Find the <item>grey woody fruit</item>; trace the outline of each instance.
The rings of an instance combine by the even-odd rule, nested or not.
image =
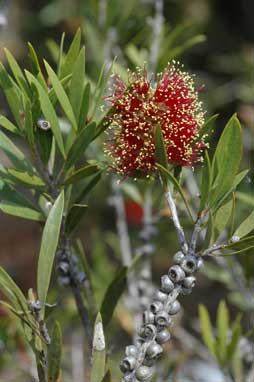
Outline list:
[[[172,302],[172,305],[171,303],[168,309],[168,313],[171,315],[174,315],[178,313],[180,311],[181,307],[181,306],[178,300],[174,300],[176,301]]]
[[[183,269],[178,265],[173,265],[175,266],[170,267],[168,274],[170,279],[174,282],[177,283],[181,281],[185,278],[185,273]]]
[[[181,290],[181,294],[184,295],[190,295],[192,292],[192,288],[188,288],[182,287]]]
[[[156,342],[154,342],[150,345],[149,345],[146,351],[146,358],[151,359],[157,359],[163,352],[163,348]]]
[[[189,276],[184,279],[182,284],[184,288],[192,288],[194,287],[196,282],[196,278],[193,276]]]
[[[156,333],[157,331],[156,326],[152,324],[147,324],[149,325],[145,325],[140,328],[140,330],[139,335],[144,338],[149,338],[153,337]]]
[[[143,365],[150,367],[154,366],[155,362],[156,362],[156,358],[150,359],[151,358],[147,359],[149,358],[144,358],[143,363]]]
[[[143,322],[146,324],[153,324],[155,319],[155,315],[153,314],[154,313],[148,310],[147,310],[143,312]]]
[[[169,341],[170,337],[171,337],[169,332],[167,331],[169,330],[164,329],[159,332],[158,333],[156,337],[156,341],[160,344],[163,344]]]
[[[49,122],[49,121],[43,119],[39,119],[37,122],[37,126],[39,129],[47,131],[48,130],[52,127],[51,126]]]
[[[141,382],[146,381],[150,378],[152,374],[152,369],[147,366],[142,365],[136,370],[135,375],[136,379]]]
[[[161,278],[161,290],[166,293],[170,293],[174,288],[174,284],[171,280],[168,275],[163,275]]]
[[[192,255],[186,255],[181,264],[181,266],[183,270],[186,274],[190,274],[195,272],[197,269],[197,257]]]
[[[158,290],[155,295],[155,300],[157,300],[163,303],[167,300],[168,296],[167,293],[165,293],[160,290]]]
[[[58,281],[59,285],[63,286],[67,286],[70,285],[70,278],[67,276],[58,276]]]
[[[203,267],[204,263],[202,258],[200,256],[197,260],[197,270],[198,270]]]
[[[129,372],[133,370],[134,370],[136,363],[136,358],[132,356],[129,356],[125,358],[121,361],[120,368],[123,373]]]
[[[168,326],[170,319],[169,314],[165,311],[164,310],[157,312],[157,313],[155,317],[155,321],[158,325],[163,326]]]
[[[60,272],[64,274],[68,274],[70,267],[68,262],[64,261],[60,261],[57,267]]]
[[[155,301],[151,303],[150,308],[153,313],[157,313],[157,312],[162,310],[163,308],[163,303],[160,301]]]
[[[134,345],[131,345],[127,346],[125,350],[126,356],[128,356],[137,357],[138,353],[138,350],[136,346]]]
[[[179,265],[179,263],[180,265],[185,256],[181,251],[178,251],[173,257],[173,261],[174,263]]]

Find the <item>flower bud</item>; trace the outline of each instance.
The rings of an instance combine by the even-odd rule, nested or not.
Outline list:
[[[174,264],[180,265],[185,256],[183,253],[184,252],[179,251],[173,256],[173,260]]]
[[[168,275],[163,275],[161,278],[161,290],[166,293],[170,293],[174,288],[174,285],[170,278],[169,279]]]
[[[142,365],[136,370],[135,375],[136,379],[141,382],[149,380],[152,375],[152,369],[147,366]]]
[[[162,310],[163,308],[163,303],[159,301],[155,301],[151,303],[150,308],[153,313],[157,313],[157,312]]]
[[[163,349],[158,343],[154,341],[151,345],[149,345],[146,351],[146,358],[149,359],[156,359],[163,353]]]
[[[136,363],[136,358],[132,357],[133,356],[129,356],[125,358],[121,361],[120,368],[123,373],[130,372],[130,371],[134,370]]]
[[[135,358],[136,358],[138,354],[138,350],[136,346],[132,345],[128,345],[130,346],[127,346],[125,350],[126,356],[131,356]]]
[[[180,311],[181,307],[181,306],[178,300],[174,300],[176,301],[172,302],[172,305],[171,303],[168,309],[168,313],[171,315],[174,315],[178,313]]]
[[[168,274],[170,279],[175,283],[177,283],[183,280],[185,276],[185,273],[183,269],[178,265],[173,265],[169,270]]]
[[[169,324],[170,319],[169,315],[166,311],[162,310],[157,313],[155,317],[155,321],[158,325],[163,326],[168,326]]]
[[[181,264],[181,266],[183,270],[186,274],[190,274],[195,272],[197,269],[197,257],[195,256],[190,255],[186,255]]]
[[[192,288],[194,287],[196,282],[196,278],[193,276],[189,276],[184,279],[182,284],[184,288]]]
[[[171,337],[169,332],[167,331],[169,330],[164,329],[162,330],[158,333],[156,337],[156,341],[160,344],[163,344],[169,341],[170,337]]]
[[[154,312],[152,312],[148,310],[147,310],[143,312],[143,320],[144,324],[153,324],[154,322],[155,317],[153,313]]]

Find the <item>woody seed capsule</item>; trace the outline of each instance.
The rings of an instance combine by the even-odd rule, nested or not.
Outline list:
[[[141,366],[136,370],[135,374],[135,378],[136,376],[137,380],[142,382],[145,381],[149,380],[152,374],[151,368],[150,368],[146,366]]]
[[[153,313],[157,313],[157,312],[162,310],[163,308],[163,303],[159,301],[153,301],[155,302],[151,303],[150,308]]]
[[[136,346],[132,345],[128,346],[127,346],[125,350],[126,355],[129,356],[136,357],[138,354],[138,350]]]
[[[158,290],[155,295],[155,300],[157,300],[163,303],[164,302],[167,300],[168,295],[165,293],[159,290]]]
[[[194,273],[197,269],[197,258],[194,256],[190,255],[186,255],[181,264],[181,266],[183,270],[186,274],[189,274]]]
[[[162,354],[163,350],[163,349],[158,343],[154,342],[147,348],[146,354],[146,358],[151,359],[157,358]]]
[[[172,281],[176,283],[177,283],[183,280],[185,276],[185,273],[183,269],[178,265],[175,265],[170,268],[168,273],[171,280]]]
[[[155,320],[158,325],[163,326],[168,326],[170,318],[168,313],[165,311],[163,310],[159,312],[156,315]]]
[[[120,368],[123,373],[128,372],[134,370],[136,362],[136,359],[134,357],[130,356],[129,356],[125,358],[121,361]]]
[[[180,265],[185,256],[181,251],[178,251],[173,257],[173,261],[174,263],[179,265],[179,263]]]
[[[170,278],[167,275],[163,275],[161,278],[161,290],[166,293],[170,293],[174,288],[174,285]]]
[[[169,341],[170,337],[170,332],[169,334],[168,330],[164,329],[162,330],[158,333],[156,337],[156,341],[160,344],[163,344]]]
[[[181,307],[181,306],[178,300],[176,300],[169,306],[168,311],[168,312],[170,315],[174,315],[176,314],[180,311]]]
[[[142,326],[140,330],[139,335],[144,338],[149,338],[153,337],[156,333],[157,329],[156,329],[155,325],[151,324],[146,325]]]
[[[143,311],[143,322],[146,324],[153,324],[154,322],[155,317],[153,313],[154,312],[152,312],[148,310],[147,309],[144,313]]]

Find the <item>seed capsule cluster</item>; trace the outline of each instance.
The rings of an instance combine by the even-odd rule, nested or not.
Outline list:
[[[149,381],[153,374],[153,367],[156,361],[162,354],[163,350],[162,345],[170,340],[170,336],[169,327],[173,324],[172,317],[180,311],[181,307],[178,297],[181,293],[185,295],[191,293],[196,281],[194,274],[202,265],[202,261],[201,257],[195,254],[189,254],[185,255],[181,252],[177,252],[173,259],[174,263],[169,269],[168,274],[161,277],[161,282],[160,289],[156,291],[154,298],[148,309],[143,312],[142,323],[139,332],[139,336],[136,345],[126,346],[126,355],[120,364],[120,368],[123,374],[122,382],[140,382]]]
[[[74,282],[76,284],[81,284],[85,281],[86,277],[85,273],[80,271],[78,265],[78,261],[77,257],[71,254],[65,249],[59,249],[56,255],[57,263],[58,277],[58,281],[61,286],[68,286],[72,283]]]

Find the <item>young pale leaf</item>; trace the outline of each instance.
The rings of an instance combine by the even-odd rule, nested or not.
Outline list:
[[[30,61],[32,68],[32,72],[37,79],[46,91],[48,91],[48,88],[46,82],[42,73],[41,70],[38,58],[36,52],[34,48],[30,42],[28,42],[29,55]]]
[[[60,372],[61,355],[62,351],[62,336],[60,324],[56,321],[54,325],[53,330],[51,337],[51,342],[49,347],[48,358],[48,378],[47,382],[59,382]]]
[[[60,77],[61,79],[69,74],[71,74],[73,70],[73,67],[77,59],[80,49],[81,33],[80,29],[78,29],[70,47],[66,55],[60,70]]]
[[[233,236],[235,236],[241,238],[245,236],[251,232],[254,228],[254,210],[241,224],[234,233]]]
[[[22,136],[22,134],[15,125],[4,116],[0,116],[0,126],[1,126],[7,130],[15,134]]]
[[[221,365],[225,365],[224,364],[226,360],[227,352],[227,338],[229,327],[229,313],[225,303],[226,302],[222,300],[219,305],[217,312],[217,328],[218,332],[217,347],[216,345],[217,351],[217,357],[220,361]]]
[[[6,70],[2,64],[0,62],[0,85],[2,88],[4,92],[10,108],[17,124],[20,130],[22,130],[22,123],[20,113],[23,109],[21,100],[20,95],[20,91],[17,86],[8,74]]]
[[[68,153],[67,158],[65,165],[65,169],[66,171],[80,159],[89,145],[93,140],[95,135],[96,123],[92,122],[82,130],[75,140]]]
[[[4,51],[8,62],[12,72],[19,86],[27,97],[31,98],[32,95],[31,90],[22,71],[19,66],[17,62],[11,53],[7,48],[4,48]]]
[[[235,321],[232,328],[232,333],[231,340],[227,348],[227,360],[230,362],[234,356],[237,349],[238,344],[241,337],[242,331],[241,325],[240,322],[240,317],[238,317]]]
[[[215,205],[218,200],[231,189],[233,182],[238,171],[241,159],[242,151],[242,140],[241,127],[237,118],[234,114],[227,124],[221,136],[214,155],[213,162],[213,171],[216,176],[214,180],[212,194],[210,202],[211,206]]]
[[[90,83],[87,83],[84,90],[83,94],[82,99],[78,124],[78,130],[81,131],[85,127],[87,119],[87,115],[89,110],[90,100],[90,91],[91,93]]]
[[[26,71],[27,78],[34,84],[37,90],[39,98],[41,108],[42,112],[44,115],[45,119],[49,121],[58,146],[60,151],[64,158],[65,158],[65,153],[62,135],[60,129],[58,118],[51,102],[47,93],[38,80],[30,73]]]
[[[25,156],[14,144],[0,129],[0,150],[1,148],[13,164],[16,167],[23,170],[33,172],[33,168],[29,161],[27,160]]]
[[[102,302],[100,311],[101,311],[102,318],[104,327],[106,327],[109,323],[111,319],[116,306],[125,289],[126,289],[127,279],[128,267],[124,267],[118,271],[112,282],[111,282],[106,291]]]
[[[77,125],[75,115],[74,115],[72,107],[67,95],[61,83],[56,74],[47,62],[44,59],[44,62],[48,75],[56,94],[58,100],[63,110],[71,124],[74,130],[77,131]]]
[[[203,340],[205,344],[213,355],[215,356],[216,355],[215,350],[215,339],[213,335],[212,327],[208,311],[204,305],[200,304],[199,307],[199,315],[201,326]]]
[[[156,164],[156,165],[159,170],[162,175],[163,173],[164,178],[174,185],[177,190],[182,198],[185,205],[190,218],[193,222],[193,218],[188,204],[184,195],[184,193],[178,181],[177,180],[171,173],[168,169],[159,164]]]
[[[39,221],[44,221],[45,219],[42,213],[33,209],[28,207],[10,203],[5,201],[0,203],[0,210],[5,213],[14,216],[19,217],[30,220]]]
[[[68,185],[74,183],[92,175],[93,175],[97,172],[101,170],[100,169],[97,165],[91,164],[85,166],[80,168],[77,170],[64,180],[63,184],[66,185]]]
[[[92,382],[101,382],[105,374],[106,354],[106,350],[104,333],[101,315],[98,313],[95,323],[94,330],[93,342],[92,357],[91,381]]]
[[[58,243],[59,238],[62,219],[64,207],[64,192],[62,191],[55,202],[50,212],[45,225],[43,232],[40,251],[39,256],[37,274],[37,287],[38,297],[42,304],[44,308],[48,291],[52,269],[54,258]]]
[[[70,97],[69,95],[70,100],[74,113],[75,114],[77,123],[79,123],[79,117],[80,115],[82,102],[84,89],[85,75],[85,48],[82,48],[77,59],[73,68],[73,72],[71,81],[70,86]]]

